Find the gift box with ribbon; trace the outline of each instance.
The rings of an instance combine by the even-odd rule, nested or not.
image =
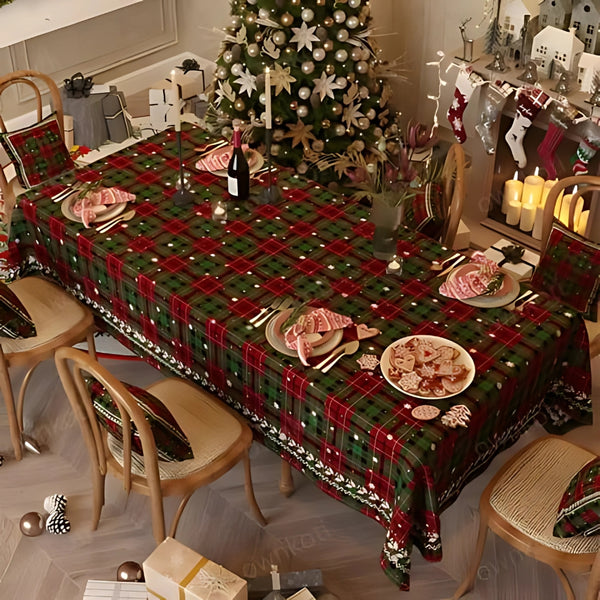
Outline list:
[[[245,580],[201,555],[172,538],[167,537],[152,553],[143,563],[143,568],[147,592],[149,600],[247,600],[247,584]]]
[[[505,271],[515,276],[518,280],[530,278],[535,268],[539,262],[539,255],[529,250],[517,245],[505,239],[501,239],[491,247],[484,252],[485,256],[495,262]]]
[[[94,580],[88,580],[84,593],[83,600],[147,600],[147,595],[145,583],[131,582]]]

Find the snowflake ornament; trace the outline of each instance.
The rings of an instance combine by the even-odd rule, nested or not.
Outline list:
[[[246,70],[233,82],[240,86],[240,95],[245,92],[250,97],[252,94],[252,92],[257,90],[256,81],[256,76],[252,74],[248,68],[244,69]]]
[[[337,75],[335,74],[328,76],[324,70],[321,74],[320,78],[313,80],[315,81],[314,92],[320,96],[320,100],[323,101],[326,96],[335,99],[334,90],[341,89],[341,86],[335,82]]]
[[[305,47],[310,51],[313,49],[312,42],[319,42],[319,38],[314,34],[317,28],[316,26],[308,27],[306,22],[302,22],[301,27],[293,27],[292,30],[294,34],[290,41],[292,43],[297,43],[297,51],[299,51]]]
[[[274,87],[274,92],[277,97],[284,89],[289,94],[291,91],[291,84],[297,81],[295,77],[290,74],[291,66],[283,67],[278,63],[275,63],[272,71],[271,72],[271,82]]]

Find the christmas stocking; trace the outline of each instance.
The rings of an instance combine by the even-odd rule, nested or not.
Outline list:
[[[575,154],[571,158],[572,170],[575,175],[582,175],[588,173],[588,163],[593,158],[600,147],[600,135],[593,136],[587,135],[581,141]]]
[[[498,81],[489,85],[484,101],[479,122],[474,126],[480,136],[485,149],[488,154],[494,154],[496,149],[495,146],[495,137],[492,131],[493,126],[496,122],[505,103],[507,98],[514,89],[507,83],[503,83]]]
[[[467,138],[462,119],[463,115],[475,88],[484,83],[483,79],[475,73],[473,73],[471,67],[460,68],[456,81],[453,101],[447,112],[447,116],[455,136],[459,143],[464,143]]]
[[[547,131],[543,141],[539,146],[537,150],[547,174],[547,179],[556,180],[555,155],[556,151],[562,140],[566,131],[577,115],[578,111],[566,102],[554,102]]]
[[[44,508],[49,514],[49,515],[46,521],[46,529],[49,533],[58,534],[64,534],[69,532],[71,528],[70,522],[65,515],[67,498],[62,494],[54,494],[54,495],[46,497],[44,501]]]
[[[527,158],[523,146],[523,140],[528,129],[537,115],[548,100],[548,95],[538,88],[534,88],[527,90],[523,90],[518,96],[517,100],[516,115],[510,128],[506,134],[505,139],[519,168],[524,168],[527,163]]]

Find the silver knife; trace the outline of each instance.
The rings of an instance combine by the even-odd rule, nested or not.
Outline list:
[[[459,264],[468,257],[464,256],[466,255],[462,255],[448,267],[440,273],[434,278],[437,278],[442,277],[446,275],[451,271]]]

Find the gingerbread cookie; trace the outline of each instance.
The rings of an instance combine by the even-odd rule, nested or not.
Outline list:
[[[421,420],[431,420],[435,418],[440,414],[440,410],[436,407],[431,405],[421,405],[416,407],[411,411],[411,415],[415,418]]]

